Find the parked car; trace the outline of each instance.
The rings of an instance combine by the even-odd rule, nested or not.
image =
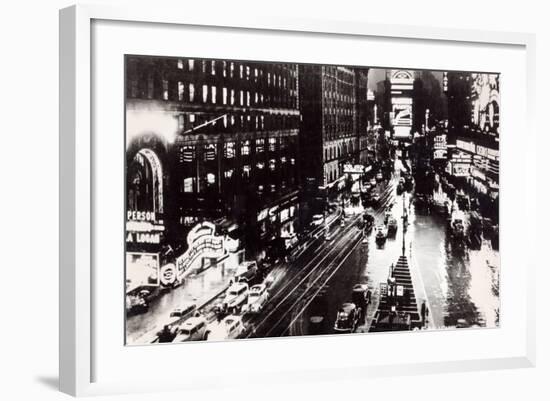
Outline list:
[[[170,314],[170,318],[176,318],[180,319],[185,317],[191,315],[193,311],[195,311],[196,307],[195,303],[190,302],[188,303],[183,304],[179,307],[174,309]]]
[[[336,320],[334,326],[334,331],[344,333],[349,333],[354,332],[356,328],[359,321],[360,313],[360,309],[354,303],[348,302],[343,304],[339,310],[338,309]]]
[[[207,335],[207,340],[219,341],[229,339],[234,339],[243,334],[245,330],[242,320],[239,316],[229,315],[223,319],[220,323],[216,325],[211,328]]]
[[[237,268],[235,275],[235,280],[240,281],[249,282],[255,278],[258,272],[258,267],[256,261],[245,261],[240,264]]]
[[[200,341],[206,339],[207,320],[203,315],[199,316],[192,317],[188,319],[178,327],[176,335],[173,342]]]
[[[238,282],[231,285],[226,292],[222,305],[223,310],[227,311],[231,313],[236,313],[240,311],[242,306],[246,304],[248,296],[248,292],[249,288],[247,283],[242,282]]]
[[[248,301],[246,309],[248,313],[259,313],[264,307],[268,300],[268,295],[267,286],[264,284],[259,284],[251,287],[248,294]]]
[[[315,214],[317,215],[313,215],[311,225],[314,226],[319,226],[323,224],[324,222],[324,215],[322,214]]]

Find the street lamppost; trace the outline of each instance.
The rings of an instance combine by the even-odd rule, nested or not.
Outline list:
[[[430,110],[428,109],[426,109],[425,118],[425,123],[426,131],[430,130],[429,129],[429,120]]]

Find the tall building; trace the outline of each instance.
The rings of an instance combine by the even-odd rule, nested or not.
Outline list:
[[[499,184],[499,144],[500,126],[499,122],[500,102],[500,74],[458,72],[449,72],[445,74],[447,87],[449,123],[448,125],[449,137],[456,142],[456,147],[448,166],[448,172],[454,176],[465,177],[468,183],[480,193],[487,195],[493,199],[498,196]]]
[[[355,69],[356,81],[356,128],[358,140],[358,156],[357,160],[359,164],[364,165],[368,164],[369,158],[367,129],[368,130],[370,123],[369,121],[372,116],[372,113],[370,107],[374,105],[374,94],[368,88],[368,69],[359,69]]]
[[[301,115],[300,148],[303,153],[300,165],[305,188],[309,195],[315,192],[327,193],[341,189],[345,183],[344,166],[365,161],[368,153],[366,140],[368,120],[367,115],[367,89],[368,69],[326,65],[300,65],[300,109]]]
[[[295,64],[261,63],[241,61],[129,56],[126,61],[127,83],[126,121],[127,127],[128,211],[156,208],[155,202],[162,206],[167,242],[175,244],[184,244],[187,233],[200,222],[214,222],[220,231],[229,230],[242,236],[249,251],[253,253],[277,245],[272,242],[293,234],[297,223],[299,183],[297,173],[299,115],[298,94],[298,68]],[[137,164],[146,164],[145,173],[132,173],[137,157]],[[148,159],[147,154],[157,155]]]
[[[413,115],[413,89],[414,75],[413,71],[405,70],[390,70],[391,96],[391,123],[393,127],[394,134],[394,138],[399,139],[408,139],[411,134]]]

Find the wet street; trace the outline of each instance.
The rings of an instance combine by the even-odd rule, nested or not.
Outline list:
[[[498,293],[499,265],[498,252],[491,249],[490,244],[484,240],[480,250],[473,250],[465,246],[454,244],[448,237],[446,219],[436,214],[416,211],[409,192],[397,195],[397,187],[401,165],[398,161],[391,179],[375,185],[380,197],[376,206],[365,209],[361,206],[334,207],[325,225],[314,229],[303,243],[304,251],[294,261],[279,260],[269,271],[265,280],[269,282],[269,299],[262,311],[256,314],[242,313],[243,330],[238,337],[250,338],[323,334],[335,334],[334,325],[337,313],[343,303],[350,302],[353,287],[357,284],[367,284],[372,294],[372,301],[355,332],[367,332],[380,298],[380,283],[386,283],[391,265],[396,263],[403,250],[409,261],[411,276],[418,306],[425,301],[429,311],[426,329],[440,329],[458,327],[496,327],[498,323],[499,300]],[[196,305],[211,327],[219,323],[213,308],[222,301],[230,280],[236,271],[221,264],[189,277],[184,285],[160,297],[152,303],[147,313],[127,318],[128,344],[153,342],[162,326],[170,321],[170,313],[174,308],[191,303]],[[381,245],[375,241],[375,230],[366,235],[360,224],[366,211],[375,217],[374,227],[383,225],[387,211],[398,221],[397,233],[390,237]],[[403,216],[405,212],[407,219],[404,242]]]
[[[228,263],[223,263],[217,266],[212,267],[198,274],[189,276],[186,280],[184,284],[161,296],[153,301],[146,313],[130,316],[126,320],[126,325],[127,341],[128,345],[140,343],[149,343],[156,338],[156,333],[162,329],[163,325],[170,321],[170,313],[175,309],[185,305],[194,304],[198,307],[207,303],[227,287],[228,282],[232,279],[235,273],[235,266]]]
[[[397,218],[398,228],[396,236],[388,239],[383,246],[376,245],[374,234],[369,235],[368,244],[361,241],[361,231],[356,228],[358,217],[361,213],[347,217],[345,227],[341,228],[335,239],[319,244],[317,253],[304,268],[305,272],[296,272],[295,267],[289,267],[285,284],[275,288],[275,299],[280,301],[271,306],[270,316],[248,321],[255,327],[253,336],[332,334],[336,315],[343,302],[350,302],[353,285],[367,283],[372,292],[373,301],[367,311],[366,319],[357,331],[365,331],[372,316],[380,295],[379,285],[387,280],[390,265],[396,263],[403,249],[403,209],[408,215],[408,224],[405,236],[405,253],[410,261],[410,268],[418,304],[425,300],[429,310],[428,329],[438,329],[460,327],[494,327],[498,325],[499,300],[498,295],[498,252],[491,249],[489,242],[484,242],[480,250],[472,250],[452,243],[448,238],[445,219],[435,214],[423,214],[417,213],[408,193],[400,196],[396,194],[397,174],[389,182],[377,184],[381,197],[379,205],[373,209],[368,209],[376,218],[375,226],[384,223],[385,210],[390,205],[393,216]]]

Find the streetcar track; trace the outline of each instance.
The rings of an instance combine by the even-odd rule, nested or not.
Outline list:
[[[287,308],[287,312],[283,313],[281,317],[269,330],[264,336],[269,337],[271,334],[288,315],[290,313],[291,313],[295,306],[304,300],[308,295],[308,291],[317,289],[316,295],[321,290],[323,286],[318,289],[314,286],[320,281],[321,281],[325,273],[334,268],[334,263],[340,256],[348,251],[348,248],[344,247],[344,248],[337,252],[337,254],[330,262],[326,267],[319,269],[322,270],[317,278],[310,284],[308,282],[308,287],[302,292],[304,293],[298,295],[298,297],[291,306]],[[355,241],[362,236],[360,232],[355,234]],[[352,250],[355,249],[358,242],[353,245]],[[334,271],[337,271],[341,265],[340,263]],[[286,332],[288,328],[286,328],[282,333]],[[348,259],[346,257],[344,260]],[[327,281],[325,281],[324,286]]]
[[[304,313],[307,308],[313,301],[319,293],[323,288],[338,271],[351,254],[356,248],[360,241],[357,241],[356,237],[356,243],[349,250],[347,254],[336,267],[329,276],[317,290],[312,296],[310,296],[308,301],[306,301],[306,305],[296,314],[294,318],[290,323],[288,327],[284,330],[282,334],[289,330],[299,317]]]
[[[285,285],[285,287],[278,291],[276,295],[280,295],[283,291],[287,289],[293,285],[293,288],[286,294],[283,299],[279,301],[261,321],[255,325],[256,328],[261,327],[273,314],[277,312],[287,299],[295,293],[299,288],[313,273],[318,272],[322,262],[328,258],[332,254],[334,254],[336,243],[335,246],[330,248],[324,248],[329,250],[324,257],[304,276],[300,278],[300,274],[295,276]],[[337,244],[341,244],[347,241],[350,235],[352,235],[352,231],[348,231],[347,235],[342,236],[338,241]],[[337,250],[338,256],[342,252]],[[309,266],[314,262],[312,261],[306,266]],[[300,281],[295,285],[294,285],[297,279]],[[353,223],[358,219],[356,218],[352,223]]]

